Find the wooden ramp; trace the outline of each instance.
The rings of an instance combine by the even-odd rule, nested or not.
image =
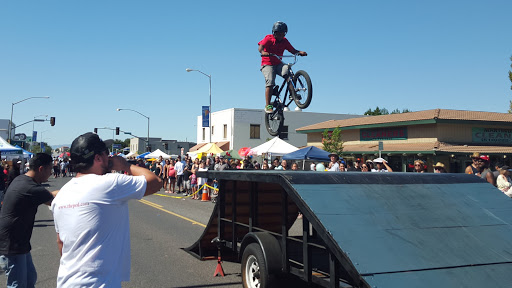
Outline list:
[[[218,203],[204,233],[196,243],[186,250],[200,258],[217,255],[217,246],[210,242],[219,235],[224,239],[233,239],[234,244],[255,227],[281,234],[283,230],[281,218],[283,200],[287,203],[286,230],[293,224],[299,210],[304,214],[327,248],[336,258],[339,263],[340,274],[352,285],[361,287],[512,287],[512,200],[490,184],[472,175],[458,174],[370,173],[357,173],[274,171],[229,171],[225,172],[208,172],[209,178],[217,178],[221,184],[220,192],[225,201]],[[237,222],[248,224],[246,230],[227,225],[219,229],[219,217],[233,219]],[[227,251],[226,255],[236,258],[236,247],[231,247],[232,254]]]

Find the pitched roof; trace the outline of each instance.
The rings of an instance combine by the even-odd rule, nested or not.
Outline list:
[[[506,113],[472,111],[458,110],[436,109],[413,112],[394,114],[362,117],[358,118],[353,118],[341,120],[331,120],[302,127],[297,129],[298,132],[302,131],[321,130],[338,127],[346,127],[392,123],[397,124],[401,122],[406,122],[428,120],[449,120],[472,121],[509,122],[507,123],[512,123],[512,114]]]

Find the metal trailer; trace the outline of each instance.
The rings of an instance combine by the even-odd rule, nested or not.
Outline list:
[[[282,274],[293,274],[307,282],[326,287],[502,287],[512,287],[512,200],[494,187],[478,177],[462,174],[370,173],[302,172],[298,171],[240,171],[200,172],[199,177],[217,178],[220,187],[217,203],[207,226],[198,241],[185,250],[200,259],[215,258],[220,255],[224,261],[241,261],[244,287],[271,287],[274,279]],[[302,223],[302,233],[294,236],[288,233],[294,222]],[[297,222],[299,210],[304,216]]]

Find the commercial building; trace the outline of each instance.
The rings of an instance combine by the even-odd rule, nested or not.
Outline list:
[[[149,138],[149,144],[152,151],[159,149],[167,154],[172,155],[183,155],[188,152],[190,148],[197,144],[194,142],[183,142],[176,140],[164,140],[161,138]],[[141,154],[145,152],[146,138],[132,137],[134,138],[130,138],[130,152]]]
[[[470,156],[474,151],[491,156],[491,163],[502,162],[510,166],[512,155],[512,114],[502,113],[437,109],[414,112],[375,116],[322,122],[298,128],[297,133],[307,135],[307,144],[322,148],[322,134],[326,128],[331,131],[340,126],[344,143],[343,148],[343,156],[349,159],[353,158],[372,159],[378,157],[379,153],[388,160],[394,171],[409,171],[414,160],[418,158],[427,162],[428,170],[432,172],[432,166],[439,162],[443,162],[449,172],[462,172],[471,162]],[[379,142],[382,142],[383,149],[379,152]]]
[[[255,147],[274,137],[267,132],[264,120],[264,111],[260,109],[231,108],[224,110],[211,113],[211,142],[215,142],[221,149],[226,150],[232,149],[237,150],[243,147]],[[339,120],[363,116],[359,115],[318,113],[298,111],[289,111],[283,113],[285,118],[284,125],[280,138],[297,147],[306,146],[307,142],[307,136],[296,132],[297,129],[303,126],[334,119]],[[209,134],[209,127],[203,127],[202,122],[202,116],[197,116],[197,145],[190,150],[195,151],[210,141]]]

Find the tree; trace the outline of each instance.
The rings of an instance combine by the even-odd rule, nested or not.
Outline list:
[[[401,111],[398,108],[393,110],[390,114],[386,108],[379,108],[378,106],[374,109],[376,110],[368,109],[364,114],[364,115],[375,116],[379,115],[383,115],[396,114],[412,112],[412,111],[406,108]]]
[[[35,141],[35,145],[31,149],[34,154],[42,152],[47,154],[52,155],[52,147],[47,144],[48,143],[43,142],[45,148],[44,151],[41,151],[40,143],[36,142]]]
[[[389,111],[385,108],[380,109],[378,106],[373,110],[373,112],[371,108],[367,110],[364,114],[365,115],[373,116],[382,115],[388,115],[389,113]]]
[[[508,113],[512,113],[512,99],[509,103],[509,108]],[[512,71],[509,70],[508,75],[509,73],[509,79],[511,82],[512,83]],[[510,58],[511,62],[512,60],[512,55]],[[511,87],[510,87],[512,91],[512,84]],[[512,69],[512,64],[510,66]]]
[[[342,138],[341,131],[340,127],[336,127],[331,133],[327,128],[323,133],[323,140],[322,138],[323,150],[324,150],[328,152],[338,154],[336,155],[341,155],[343,151],[343,143]]]

